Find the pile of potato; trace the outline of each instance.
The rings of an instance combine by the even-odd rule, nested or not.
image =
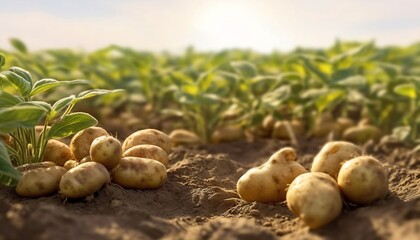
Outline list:
[[[164,133],[154,129],[139,130],[131,135],[121,144],[119,140],[109,135],[107,131],[99,127],[91,127],[77,133],[72,139],[69,146],[57,140],[50,140],[47,145],[44,162],[17,167],[23,174],[16,188],[18,194],[25,197],[39,197],[49,195],[58,191],[65,198],[81,198],[91,195],[112,181],[125,188],[136,189],[153,189],[162,186],[166,180],[167,174],[166,169],[169,159],[168,155],[171,150],[171,139]]]
[[[360,148],[352,143],[343,141],[333,141],[324,145],[313,161],[311,172],[307,172],[296,160],[296,153],[291,147],[284,148],[272,155],[268,161],[261,166],[249,170],[237,181],[237,191],[241,198],[247,201],[256,201],[266,203],[280,202],[286,200],[288,208],[304,222],[309,228],[314,229],[321,227],[330,222],[340,215],[344,201],[357,205],[366,205],[385,197],[388,192],[388,182],[386,173],[382,164],[372,156],[363,156]]]

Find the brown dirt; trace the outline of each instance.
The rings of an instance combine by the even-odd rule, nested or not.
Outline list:
[[[281,147],[288,146],[287,142],[271,140],[259,140],[253,143],[238,142],[189,148],[179,147],[174,149],[170,156],[170,163],[167,182],[158,190],[126,190],[116,185],[112,184],[101,190],[92,198],[87,199],[63,201],[58,194],[52,196],[35,199],[21,198],[10,188],[0,187],[0,239],[136,239],[322,239],[420,239],[420,158],[409,153],[408,149],[397,146],[389,147],[366,144],[365,150],[383,162],[388,170],[390,193],[386,198],[371,205],[362,207],[349,206],[335,221],[316,231],[311,231],[289,211],[285,203],[272,204],[248,203],[240,200],[236,192],[236,181],[249,168],[263,163],[270,155]],[[303,141],[298,148],[299,161],[305,168],[310,169],[312,159],[323,144],[319,141]]]

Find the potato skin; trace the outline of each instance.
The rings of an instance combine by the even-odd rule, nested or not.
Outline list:
[[[67,160],[63,166],[65,168],[68,170],[69,170],[79,165],[80,163],[78,161],[74,160],[68,160],[68,162]]]
[[[370,156],[360,156],[344,163],[338,175],[337,181],[341,191],[350,202],[363,205],[369,204],[386,196],[388,192],[388,179],[383,165],[376,159]]]
[[[281,139],[285,139],[287,140],[291,138],[287,129],[287,125],[289,125],[295,136],[298,137],[303,135],[305,130],[304,126],[302,122],[297,120],[287,121],[289,120],[286,120],[282,121],[276,121],[273,128],[272,135],[273,138]]]
[[[21,172],[29,171],[30,170],[40,168],[46,168],[54,166],[58,166],[53,162],[49,162],[51,161],[45,162],[46,161],[42,162],[34,163],[25,164],[17,167],[15,168]]]
[[[17,194],[24,197],[32,197],[32,198],[50,195],[58,191],[61,177],[68,171],[64,168],[59,166],[54,166],[46,168],[38,168],[26,171],[23,174],[17,185],[16,190]]]
[[[267,162],[260,166],[251,169],[244,174],[237,182],[237,191],[241,198],[249,202],[254,201],[266,203],[280,202],[286,200],[286,193],[288,185],[299,175],[307,172],[306,169],[296,162],[296,153],[294,149],[289,147],[287,148],[283,148],[273,154]]]
[[[53,139],[52,139],[48,141],[46,146],[45,153],[43,161],[49,161],[53,162],[58,166],[63,166],[67,160],[73,159],[73,155],[71,151],[69,146],[57,140]]]
[[[123,153],[123,157],[135,157],[152,159],[158,161],[164,165],[166,167],[168,166],[169,158],[167,153],[161,148],[157,146],[148,144],[143,144],[145,145],[138,145],[133,147],[129,149]]]
[[[323,172],[328,174],[335,179],[337,179],[337,176],[342,164],[346,161],[355,157],[360,156],[362,152],[361,148],[357,146],[352,143],[343,141],[333,141],[325,144],[320,151],[315,157],[313,161],[311,172]]]
[[[166,179],[167,175],[165,166],[161,163],[157,161],[150,159],[134,157],[125,157],[121,159],[119,166],[112,174],[112,181],[116,183],[125,188],[132,189],[154,189],[159,187],[163,185]]]
[[[72,198],[80,198],[88,196],[94,193],[100,189],[105,185],[110,183],[110,177],[109,173],[105,167],[101,164],[94,162],[88,162],[79,165],[71,169],[66,173],[62,177],[60,184],[60,194],[65,197]]]
[[[305,173],[297,177],[290,185],[286,196],[288,208],[306,224],[309,228],[314,229],[319,228],[332,221],[341,214],[342,206],[342,201],[339,188],[335,180],[329,174],[318,172],[313,173]]]
[[[90,147],[93,141],[97,138],[101,136],[109,136],[108,132],[104,129],[99,127],[91,127],[83,130],[75,134],[71,140],[70,145],[71,152],[72,152],[75,158],[75,159],[79,161],[83,159],[84,157],[89,156]]]
[[[357,126],[351,127],[344,131],[343,136],[344,140],[356,143],[362,144],[366,142],[371,139],[375,141],[376,143],[382,137],[382,133],[381,132],[377,127],[370,125],[360,125],[360,124]]]
[[[140,130],[134,133],[127,137],[123,143],[122,148],[123,152],[124,152],[130,148],[137,145],[146,144],[155,145],[162,148],[168,154],[170,153],[171,149],[171,144],[172,146],[171,140],[168,135],[158,130],[154,129],[143,129],[145,130]]]
[[[112,170],[113,168],[117,166],[122,156],[122,149],[121,144],[119,140],[111,136],[102,136],[95,139],[92,143],[90,149],[90,157],[93,162],[97,162],[105,166],[108,170]]]
[[[193,132],[189,131],[185,129],[174,129],[169,135],[170,140],[171,138],[172,144],[173,146],[186,145],[195,145],[202,144],[203,142],[197,134]]]
[[[218,128],[214,131],[211,136],[211,141],[212,143],[231,142],[240,140],[245,138],[245,134],[244,131],[241,126],[235,125],[229,125]]]

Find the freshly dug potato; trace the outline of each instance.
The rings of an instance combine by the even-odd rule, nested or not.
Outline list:
[[[162,148],[168,154],[170,153],[171,149],[171,140],[168,135],[158,130],[154,129],[143,129],[145,130],[140,130],[134,133],[127,137],[123,143],[122,148],[123,152],[124,152],[130,148],[137,145],[146,144],[155,145]]]
[[[37,197],[46,196],[54,193],[58,191],[61,177],[68,171],[64,168],[59,166],[53,166],[46,168],[40,168],[29,170],[23,173],[22,177],[20,179],[16,188],[16,192],[21,196],[26,197]]]
[[[177,130],[173,130],[169,135],[170,140],[171,138],[172,144],[173,146],[186,145],[198,145],[203,143],[203,142],[197,134],[193,132],[183,129],[175,129]]]
[[[17,170],[21,172],[23,172],[34,169],[41,168],[46,168],[54,166],[58,166],[53,162],[39,162],[37,163],[32,163],[26,164],[16,167]]]
[[[65,197],[72,198],[80,198],[88,196],[94,193],[100,189],[105,185],[110,184],[110,175],[107,169],[101,164],[94,162],[88,162],[79,165],[71,169],[66,173],[62,177],[60,183],[60,194]]]
[[[369,204],[377,200],[384,198],[388,192],[388,179],[383,165],[376,159],[370,156],[360,156],[347,161],[343,165],[340,170],[338,176],[337,181],[341,191],[348,200],[353,203],[362,205]]]
[[[46,146],[45,153],[43,161],[50,161],[56,163],[57,166],[63,166],[65,162],[71,159],[73,159],[73,155],[71,151],[69,146],[57,140],[53,139],[52,139],[48,141]]]
[[[290,185],[286,196],[288,208],[306,224],[309,228],[314,229],[321,227],[334,220],[341,213],[342,207],[342,201],[340,191],[336,182],[332,177],[327,174],[319,172],[313,173],[305,173],[297,177]]]
[[[89,153],[91,144],[94,140],[95,139],[101,136],[109,136],[108,132],[104,129],[99,127],[90,127],[79,132],[72,137],[70,144],[70,148],[75,158],[75,159],[79,161],[85,157],[90,155]]]
[[[318,138],[322,138],[327,136],[330,133],[334,131],[335,126],[335,122],[333,116],[329,113],[323,113],[322,115],[318,116],[315,120],[313,128],[311,134],[311,136]]]
[[[328,174],[335,179],[337,179],[337,176],[342,164],[346,161],[353,158],[362,155],[362,149],[354,144],[349,142],[341,141],[333,141],[325,144],[320,151],[315,157],[312,165],[311,172],[323,172]]]
[[[169,159],[168,154],[161,148],[157,146],[148,144],[143,144],[145,145],[138,145],[133,147],[129,149],[123,153],[123,157],[133,157],[146,158],[156,160],[163,164],[166,167],[168,165]]]
[[[153,189],[162,186],[166,179],[167,175],[166,169],[164,165],[157,161],[151,159],[134,157],[123,157],[120,162],[119,166],[116,170],[112,175],[112,181],[116,183],[125,188],[134,189]]]
[[[365,143],[369,140],[371,139],[375,141],[376,142],[381,138],[382,134],[380,130],[376,127],[371,125],[360,125],[352,127],[351,127],[346,130],[343,134],[343,138],[344,140],[352,142],[361,144]]]
[[[273,128],[272,135],[273,138],[282,139],[291,139],[291,137],[289,134],[287,127],[289,126],[291,130],[292,130],[295,137],[299,137],[299,136],[303,135],[305,130],[302,122],[297,120],[287,121],[289,120],[286,120],[282,121],[276,121]]]
[[[281,149],[272,155],[266,163],[258,167],[252,168],[245,173],[237,182],[237,191],[241,198],[249,202],[254,201],[266,203],[279,202],[284,201],[286,197],[287,186],[299,175],[307,172],[306,169],[296,162],[296,153],[294,149],[289,147]]]
[[[230,142],[245,139],[245,135],[244,131],[241,126],[235,125],[229,125],[218,128],[214,131],[211,136],[211,142],[215,143],[226,142]]]
[[[337,119],[334,126],[334,134],[336,139],[341,139],[344,131],[347,129],[356,125],[354,121],[353,120],[348,118],[341,117]]]
[[[272,115],[268,115],[263,119],[261,127],[261,131],[263,136],[271,136],[274,126],[274,125],[276,122],[276,121]]]
[[[79,165],[81,163],[75,160],[68,160],[68,162],[67,160],[63,166],[65,168],[68,170],[69,170]]]
[[[97,162],[105,166],[108,170],[112,170],[113,168],[117,166],[122,156],[122,149],[121,144],[119,140],[111,136],[102,136],[95,139],[92,143],[90,149],[90,157],[93,162]]]

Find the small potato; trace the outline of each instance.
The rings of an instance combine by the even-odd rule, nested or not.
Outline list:
[[[351,127],[344,131],[343,136],[344,140],[360,144],[366,143],[367,141],[372,139],[376,142],[381,138],[382,134],[380,130],[376,127],[371,125],[359,125],[357,126]]]
[[[203,142],[197,134],[193,132],[183,129],[175,129],[177,130],[173,130],[169,135],[170,138],[173,146],[186,145],[198,145],[203,143]]]
[[[265,117],[262,122],[261,129],[262,136],[271,136],[274,126],[274,125],[276,122],[276,121],[272,115],[269,115]]]
[[[288,147],[281,149],[272,155],[268,161],[262,165],[251,169],[244,174],[237,182],[237,191],[241,198],[249,202],[254,201],[266,203],[279,202],[284,201],[286,197],[287,186],[299,175],[308,171],[296,162],[296,151],[292,148]]]
[[[312,165],[311,172],[323,172],[328,174],[335,179],[337,179],[338,172],[344,162],[355,157],[360,156],[362,152],[361,148],[357,146],[352,143],[343,141],[332,141],[324,145],[320,151],[315,157]]]
[[[69,146],[57,140],[53,139],[52,139],[48,141],[46,146],[45,153],[43,161],[49,161],[53,162],[58,166],[62,166],[66,163],[65,162],[71,159],[73,159],[73,155],[71,151]]]
[[[168,154],[170,153],[171,149],[171,140],[168,135],[158,130],[154,129],[143,129],[145,130],[140,130],[134,133],[127,137],[123,143],[122,148],[123,152],[124,152],[130,148],[137,145],[146,144],[155,145],[162,148]]]
[[[25,164],[17,167],[15,168],[21,172],[24,172],[30,170],[40,168],[46,168],[54,166],[58,166],[53,162],[49,162],[51,161],[47,162],[43,162],[33,163]]]
[[[273,138],[282,139],[291,139],[291,137],[287,128],[290,127],[290,130],[293,131],[294,136],[297,137],[303,135],[305,130],[302,122],[297,120],[287,121],[289,120],[286,120],[282,121],[276,121],[273,128],[272,135]]]
[[[118,169],[112,173],[112,181],[116,183],[125,188],[132,189],[154,189],[162,186],[166,179],[167,175],[166,169],[164,165],[157,161],[150,159],[134,157],[125,157],[121,159]]]
[[[70,148],[76,160],[80,161],[82,159],[87,156],[89,156],[90,147],[93,141],[97,138],[101,136],[109,136],[108,132],[104,129],[99,127],[90,127],[79,132],[72,137],[70,144]]]
[[[17,185],[16,190],[17,194],[24,197],[37,197],[46,196],[54,193],[58,191],[61,177],[68,171],[64,168],[59,166],[52,166],[54,167],[32,169],[24,172]]]
[[[218,128],[212,134],[211,138],[211,142],[215,143],[228,142],[239,141],[237,140],[245,139],[245,135],[244,131],[241,126],[235,125],[229,125]]]
[[[159,147],[154,145],[145,144],[143,145],[138,145],[133,147],[129,149],[123,153],[123,157],[135,157],[152,159],[158,161],[164,165],[165,167],[168,165],[169,159],[168,155],[163,149]]]
[[[356,125],[354,121],[352,119],[341,117],[342,118],[338,118],[335,123],[334,132],[336,138],[341,138],[343,134],[343,132],[347,129]]]
[[[388,192],[388,182],[385,170],[382,164],[376,159],[370,156],[361,156],[347,161],[344,163],[339,172],[337,180],[340,189],[346,198],[352,203],[366,205],[385,197]]]
[[[330,133],[334,131],[335,126],[335,122],[333,117],[330,112],[329,114],[328,112],[322,114],[315,119],[314,125],[311,134],[311,136],[318,138],[322,138],[327,136]]]
[[[80,160],[80,164],[88,162],[92,162],[92,160],[90,156],[87,156],[85,157]]]
[[[43,132],[44,128],[44,126],[42,125],[39,125],[35,126],[35,135],[36,141],[38,141],[42,132]],[[48,132],[51,127],[49,126],[48,126],[46,128]]]
[[[291,184],[287,192],[286,199],[288,208],[306,224],[309,228],[314,229],[321,227],[338,217],[342,209],[342,201],[339,189],[334,179],[326,173],[315,172],[317,173],[305,173],[297,177]]]
[[[60,194],[65,197],[72,198],[80,198],[88,196],[103,188],[101,187],[110,183],[110,175],[106,168],[101,164],[94,162],[88,162],[79,165],[71,169],[66,173],[62,177],[60,184]]]
[[[122,149],[121,144],[119,140],[111,136],[102,136],[95,139],[92,143],[90,149],[90,157],[93,162],[97,162],[105,166],[108,170],[112,170],[113,168],[117,166],[122,156]]]
[[[67,160],[63,166],[65,168],[68,170],[69,170],[79,165],[80,163],[78,161],[74,160],[68,160],[68,162]]]

